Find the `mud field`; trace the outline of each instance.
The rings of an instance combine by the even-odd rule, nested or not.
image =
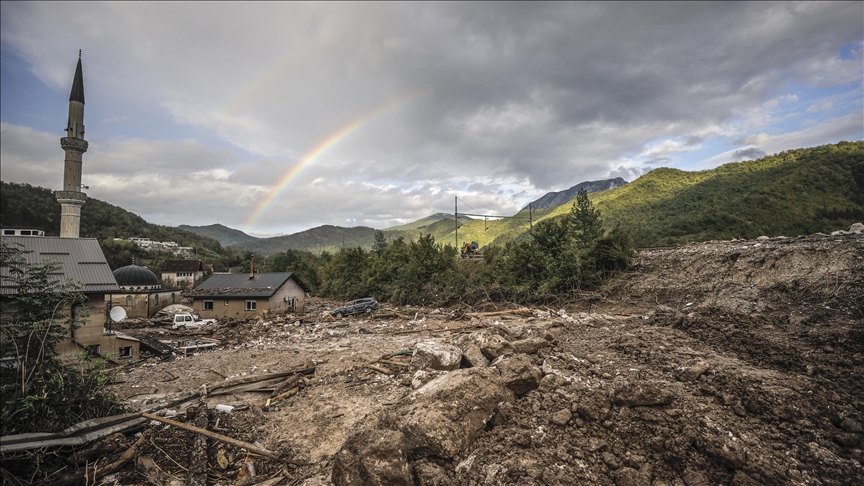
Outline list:
[[[634,269],[589,298],[564,309],[524,308],[517,303],[472,309],[399,308],[337,320],[326,317],[326,310],[340,304],[312,298],[304,314],[219,324],[213,328],[180,333],[158,326],[128,328],[123,332],[162,339],[215,338],[221,343],[216,350],[165,363],[154,358],[124,368],[110,388],[141,410],[188,393],[270,373],[314,368],[314,373],[296,376],[287,387],[209,397],[207,413],[165,409],[159,413],[271,451],[291,463],[281,462],[153,420],[137,432],[114,438],[120,451],[136,443],[135,459],[119,472],[101,478],[100,484],[180,484],[196,473],[190,484],[344,485],[349,484],[487,485],[639,485],[864,484],[864,234],[844,234],[718,242],[640,251]],[[216,411],[217,404],[236,407],[230,414]],[[207,463],[195,465],[195,455],[207,454]]]

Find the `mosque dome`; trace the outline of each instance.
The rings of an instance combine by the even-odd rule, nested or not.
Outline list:
[[[116,269],[113,273],[118,285],[125,290],[146,290],[157,289],[161,287],[158,279],[152,271],[143,266],[138,266],[133,264]]]

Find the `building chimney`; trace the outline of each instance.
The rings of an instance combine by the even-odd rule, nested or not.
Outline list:
[[[249,279],[254,279],[254,255],[251,255],[250,262],[250,272]]]

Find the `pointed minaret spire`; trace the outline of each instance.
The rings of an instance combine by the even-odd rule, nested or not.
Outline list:
[[[69,101],[76,101],[85,104],[84,93],[83,76],[82,69],[81,50],[79,50],[79,58],[75,73]]]
[[[86,200],[86,196],[82,191],[82,154],[87,151],[88,144],[84,139],[84,93],[81,54],[79,49],[79,57],[70,94],[68,119],[65,137],[61,139],[61,146],[65,152],[64,175],[63,190],[55,193],[56,198],[61,205],[61,220],[60,237],[79,238],[81,207]]]

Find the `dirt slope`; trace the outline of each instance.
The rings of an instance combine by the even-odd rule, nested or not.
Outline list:
[[[220,403],[249,407],[226,415],[211,411],[211,426],[218,420],[217,431],[311,464],[286,466],[248,456],[232,446],[210,444],[211,484],[252,484],[272,479],[274,484],[330,484],[333,460],[349,437],[381,426],[381,419],[418,396],[407,356],[391,356],[426,340],[461,345],[480,336],[520,353],[542,372],[539,386],[510,403],[503,401],[474,441],[448,458],[410,450],[407,455],[413,484],[600,484],[637,485],[864,484],[864,383],[864,237],[860,234],[722,242],[641,251],[632,272],[607,286],[601,301],[558,311],[533,309],[533,317],[510,315],[467,318],[457,309],[399,309],[410,319],[358,317],[336,322],[325,318],[321,312],[337,303],[315,300],[307,314],[246,323],[222,324],[210,334],[224,343],[219,350],[172,362],[147,362],[132,366],[113,388],[139,409],[208,384],[297,367],[312,360],[317,370],[292,397],[262,409],[268,394],[246,392],[209,399],[211,408]],[[102,481],[167,483],[185,478],[182,466],[190,449],[191,433],[151,424],[153,439],[143,450],[167,475],[159,479],[141,465]],[[125,332],[169,337],[168,331],[150,327]],[[529,349],[507,347],[528,337],[541,344]],[[249,461],[258,466],[250,477]]]

